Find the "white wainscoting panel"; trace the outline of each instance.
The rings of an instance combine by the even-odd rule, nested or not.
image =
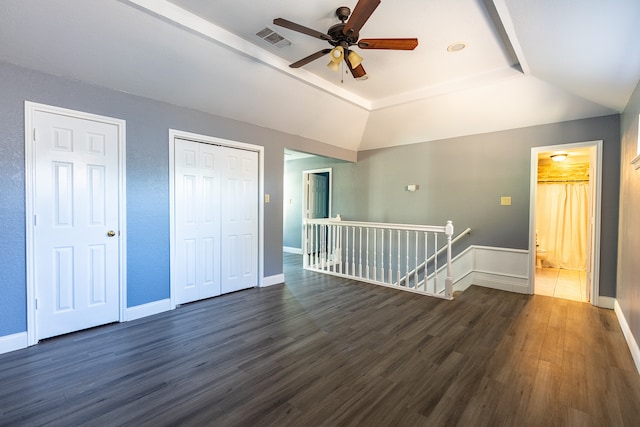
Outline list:
[[[471,246],[452,260],[452,273],[455,291],[463,291],[472,284],[506,291],[529,294],[528,273],[529,264],[528,251],[523,250],[481,246]]]

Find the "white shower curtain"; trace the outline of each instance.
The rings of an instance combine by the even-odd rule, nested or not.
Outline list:
[[[546,263],[549,267],[571,269],[586,269],[587,247],[589,182],[579,183],[537,183],[536,219],[537,238],[539,247],[547,250],[547,258]]]

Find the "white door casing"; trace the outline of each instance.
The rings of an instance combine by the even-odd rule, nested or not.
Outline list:
[[[599,284],[600,250],[601,210],[602,176],[602,152],[603,140],[531,148],[530,201],[529,246],[529,293],[534,295],[535,291],[536,245],[536,228],[535,217],[536,209],[538,153],[557,150],[562,151],[589,148],[590,152],[590,178],[591,196],[589,202],[589,231],[587,276],[587,294],[592,305],[599,306]]]
[[[124,121],[26,102],[25,107],[25,127],[27,187],[27,254],[28,344],[35,344],[38,340],[124,319],[124,271],[123,265],[124,243],[124,165]]]
[[[332,168],[321,168],[323,169],[307,170],[303,171],[302,181],[303,189],[303,218],[307,219],[318,218],[332,218]],[[306,254],[312,253],[315,249],[310,246],[310,237],[303,233],[301,245],[304,249],[303,253]],[[329,179],[325,179],[321,174],[326,174]],[[303,227],[306,233],[308,229]],[[319,236],[314,240],[318,241]]]

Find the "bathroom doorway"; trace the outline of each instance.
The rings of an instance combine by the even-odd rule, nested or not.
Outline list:
[[[531,160],[530,261],[530,293],[587,302],[597,306],[599,266],[599,238],[602,140],[582,143],[532,148]]]

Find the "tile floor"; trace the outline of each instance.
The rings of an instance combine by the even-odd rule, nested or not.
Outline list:
[[[535,294],[550,296],[572,300],[585,302],[587,301],[586,290],[586,271],[582,270],[569,270],[553,268],[536,268],[535,283]]]

